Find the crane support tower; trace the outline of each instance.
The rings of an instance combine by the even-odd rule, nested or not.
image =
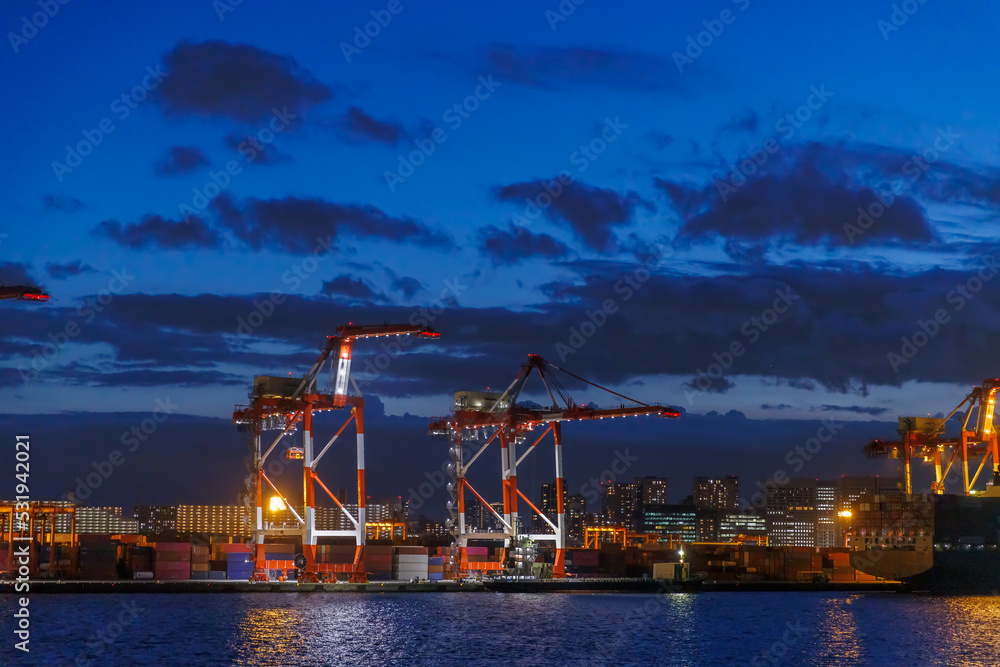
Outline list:
[[[366,512],[364,434],[364,399],[360,395],[348,395],[353,346],[356,340],[389,336],[413,335],[424,338],[436,338],[441,335],[429,327],[410,325],[349,325],[337,327],[335,335],[328,337],[319,357],[307,374],[300,378],[261,376],[255,378],[249,405],[236,407],[232,420],[250,435],[250,476],[247,480],[248,492],[253,496],[255,561],[254,581],[267,581],[270,562],[265,558],[265,537],[301,535],[305,563],[302,581],[316,582],[338,572],[349,572],[351,582],[367,582],[363,554],[366,537]],[[358,509],[357,517],[353,516],[317,475],[317,465],[352,420],[355,424]],[[264,464],[282,439],[294,432],[298,423],[302,423],[302,446],[289,448],[286,458],[303,461],[303,515],[296,512],[265,472]],[[346,515],[353,528],[346,530],[317,530],[315,520],[315,488],[317,484]],[[317,561],[318,537],[354,537],[356,546],[354,562],[345,564],[322,564]],[[265,485],[269,486],[296,518],[299,528],[277,529],[265,527],[263,516]],[[348,408],[350,416],[317,454],[314,444],[314,417],[317,413]],[[334,378],[332,393],[319,393],[316,383],[328,361]],[[263,431],[279,431],[277,437],[265,450],[262,446]],[[291,562],[279,561],[280,567],[291,567]]]
[[[647,404],[627,397],[558,367],[532,353],[514,380],[503,393],[457,391],[451,417],[433,421],[429,427],[429,435],[451,439],[450,455],[453,461],[450,465],[454,481],[448,488],[454,498],[447,505],[452,516],[450,527],[458,545],[459,557],[455,567],[460,575],[467,575],[476,570],[484,571],[497,564],[472,563],[466,558],[468,540],[497,540],[498,533],[481,533],[467,530],[465,504],[467,491],[484,506],[504,528],[506,545],[517,544],[519,538],[528,537],[534,541],[554,541],[555,557],[552,573],[555,578],[565,578],[566,519],[561,424],[570,421],[598,420],[649,415],[673,418],[681,416],[677,408]],[[556,486],[556,519],[545,516],[517,486],[517,468],[549,434],[553,436]],[[469,469],[493,442],[499,442],[503,516],[472,487],[466,476]],[[609,409],[578,405],[563,387],[555,370],[636,405]],[[548,407],[529,407],[518,405],[517,400],[533,370],[537,372],[552,404]],[[549,526],[551,533],[522,535],[518,515],[521,500]],[[462,441],[484,441],[468,461],[464,460]],[[534,439],[519,457],[517,448],[527,441],[530,435]]]
[[[993,486],[1000,489],[1000,464],[997,435],[993,422],[996,396],[1000,379],[986,379],[980,387],[975,387],[945,418],[917,417],[899,417],[898,430],[901,439],[894,441],[872,439],[864,449],[868,458],[892,457],[903,461],[906,494],[912,494],[911,469],[911,458],[915,456],[935,465],[935,480],[932,484],[932,491],[942,495],[945,491],[945,479],[957,460],[962,470],[964,495],[970,495],[987,462],[992,460]],[[948,420],[967,405],[967,409],[959,436],[950,438],[942,437]],[[970,461],[981,458],[979,465],[970,479]],[[974,429],[970,429],[970,419],[975,409],[977,416]],[[946,467],[942,471],[942,461],[947,459]]]

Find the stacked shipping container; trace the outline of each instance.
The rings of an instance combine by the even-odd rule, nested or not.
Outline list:
[[[191,566],[191,545],[187,543],[157,542],[154,546],[155,552],[154,573],[156,579],[165,580],[185,580],[190,578]]]

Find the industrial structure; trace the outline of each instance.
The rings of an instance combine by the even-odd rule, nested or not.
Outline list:
[[[449,468],[454,478],[449,488],[453,498],[448,504],[452,530],[457,539],[459,556],[455,569],[461,574],[501,569],[502,563],[472,562],[465,557],[469,540],[496,540],[499,534],[474,532],[467,528],[465,502],[467,490],[503,525],[505,545],[518,547],[525,536],[534,541],[554,541],[555,553],[552,573],[555,578],[565,578],[566,525],[561,422],[652,415],[673,418],[681,416],[676,408],[646,404],[596,384],[550,363],[533,353],[515,378],[503,393],[464,391],[456,393],[452,416],[434,421],[429,428],[429,434],[445,437],[452,441],[450,452],[453,462]],[[554,441],[556,516],[554,521],[533,505],[517,486],[517,468],[537,447],[550,432]],[[466,475],[472,465],[494,441],[499,441],[503,515],[495,509],[469,483]],[[637,406],[602,409],[576,404],[553,372],[558,371],[586,384],[607,392]],[[532,372],[536,371],[551,402],[550,407],[521,405],[516,402]],[[548,525],[552,532],[523,535],[518,510],[519,497]],[[484,441],[471,458],[465,462],[462,448],[463,441]],[[536,428],[542,431],[519,457],[518,448]]]
[[[27,285],[18,285],[8,286],[0,285],[0,300],[9,299],[16,299],[30,301],[49,301],[50,295],[39,288]]]
[[[246,501],[253,500],[255,559],[254,580],[268,580],[268,570],[293,567],[291,560],[271,562],[266,558],[265,541],[267,537],[301,536],[304,563],[294,563],[303,568],[302,582],[315,582],[340,572],[350,573],[351,582],[365,582],[364,549],[367,534],[364,447],[364,399],[359,395],[348,396],[353,345],[356,340],[389,336],[414,335],[426,338],[437,338],[439,333],[427,327],[411,325],[349,325],[337,327],[335,336],[329,336],[317,361],[303,378],[292,378],[265,376],[256,377],[248,406],[237,406],[232,420],[249,433],[250,459]],[[317,465],[352,420],[356,425],[357,517],[353,516],[319,478],[316,472]],[[286,459],[302,461],[304,490],[304,516],[297,513],[264,471],[264,464],[282,439],[294,431],[301,421],[302,427],[302,447],[289,447]],[[324,490],[352,523],[353,530],[316,530],[315,484]],[[352,563],[319,563],[317,559],[317,537],[354,537],[355,553]],[[270,486],[298,521],[298,528],[265,528],[263,517],[264,506],[263,493],[265,483]],[[318,453],[314,454],[313,418],[317,413],[349,408],[350,416]],[[332,393],[319,393],[317,380],[328,360],[330,377],[333,381]],[[261,440],[263,431],[280,431],[272,444],[263,450]]]
[[[976,482],[988,461],[992,460],[994,485],[1000,488],[1000,460],[997,436],[993,423],[996,394],[1000,384],[1000,379],[986,379],[980,387],[975,387],[945,418],[919,417],[899,417],[898,430],[901,439],[897,441],[872,439],[864,450],[869,459],[889,456],[903,461],[906,494],[912,494],[911,471],[911,458],[915,456],[935,465],[935,480],[932,484],[932,492],[939,494],[945,493],[945,479],[958,460],[963,474],[962,488],[964,496],[972,494]],[[947,421],[967,404],[968,408],[959,435],[955,437],[943,437]],[[974,430],[967,428],[974,409],[978,413]],[[981,459],[978,468],[970,478],[970,460],[975,464],[975,459]],[[947,466],[942,471],[942,461],[947,458]]]

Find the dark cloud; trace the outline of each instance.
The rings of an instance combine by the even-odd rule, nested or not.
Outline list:
[[[385,295],[377,291],[372,283],[363,278],[346,275],[341,275],[329,280],[323,281],[321,293],[328,296],[341,297],[347,297],[347,301],[353,302],[358,301],[371,303],[388,301]]]
[[[652,145],[657,149],[661,150],[666,148],[673,143],[673,137],[665,133],[656,131],[650,131],[647,135]]]
[[[416,278],[409,276],[401,276],[389,267],[381,266],[382,269],[386,274],[390,281],[390,289],[401,294],[404,298],[409,299],[413,297],[424,289],[424,285]]]
[[[182,41],[163,57],[167,76],[150,97],[160,102],[167,116],[222,117],[249,124],[261,123],[273,115],[275,109],[301,116],[311,108],[332,98],[333,94],[329,87],[317,81],[291,57],[275,54],[247,44],[232,44],[222,41],[209,41],[197,43]]]
[[[78,211],[84,208],[83,202],[77,198],[51,194],[43,196],[43,204],[46,211],[65,212],[69,213]]]
[[[75,261],[63,264],[47,263],[45,268],[50,277],[61,280],[73,276],[95,272],[95,269],[89,265],[85,264],[80,260]]]
[[[209,165],[210,161],[203,151],[195,147],[173,146],[169,149],[167,157],[156,164],[156,172],[161,175],[175,175],[187,173]]]
[[[611,386],[654,375],[682,376],[694,392],[731,390],[735,376],[758,376],[765,385],[825,390],[863,397],[869,385],[900,386],[911,380],[972,386],[1000,362],[994,341],[1000,336],[1000,293],[989,283],[969,298],[960,295],[971,278],[981,279],[977,268],[906,273],[857,265],[831,266],[799,265],[755,267],[752,275],[693,276],[670,273],[670,265],[649,266],[651,277],[637,284],[638,262],[577,262],[570,265],[581,277],[547,288],[556,298],[522,309],[461,307],[453,300],[432,311],[429,303],[401,306],[370,300],[368,291],[353,292],[358,301],[289,295],[250,336],[239,336],[237,326],[268,294],[244,297],[122,294],[74,339],[73,345],[107,344],[121,370],[135,370],[122,364],[151,363],[151,369],[229,370],[228,364],[245,364],[256,372],[312,364],[319,338],[330,332],[302,326],[302,322],[402,322],[422,320],[445,334],[417,354],[399,355],[390,372],[369,378],[371,391],[390,397],[444,394],[479,384],[500,386],[510,382],[528,352],[537,353],[592,381]],[[0,331],[0,344],[10,351],[27,341],[40,346],[72,320],[80,321],[75,306],[21,310],[16,330]],[[890,359],[942,309],[948,319],[933,336],[894,368]],[[645,387],[640,398],[668,403],[686,403],[680,389],[661,394]],[[590,337],[572,338],[595,313],[608,315]],[[721,380],[707,384],[701,377],[719,374],[712,364],[726,365]],[[274,344],[282,351],[264,355],[256,345]],[[734,343],[742,344],[743,354],[726,359]],[[569,391],[582,393],[584,387],[569,381]],[[930,406],[921,411],[949,410],[952,406]],[[613,300],[614,312],[604,312],[606,301]],[[330,286],[348,292],[347,281]],[[776,316],[775,304],[786,310]]]
[[[500,83],[509,82],[531,87],[557,89],[571,85],[582,84],[645,92],[681,92],[681,80],[675,68],[670,62],[655,56],[633,52],[580,48],[520,47],[495,43],[488,47],[477,70],[491,72]]]
[[[763,410],[784,410],[794,408],[791,405],[782,403],[783,404],[761,404],[760,407]]]
[[[397,145],[406,135],[405,129],[398,123],[377,120],[356,106],[351,106],[337,124],[339,129],[345,138],[351,142],[372,142],[381,143],[391,146]]]
[[[224,140],[225,145],[228,149],[239,152],[245,163],[241,164],[248,164],[269,166],[279,164],[294,162],[294,158],[280,150],[274,141],[265,145],[253,135],[246,135],[236,132],[227,135]]]
[[[510,225],[508,231],[489,224],[478,232],[482,254],[490,259],[496,265],[513,265],[534,257],[553,259],[565,257],[570,253],[569,248],[562,242],[547,234],[541,233],[534,233],[520,226]]]
[[[409,217],[393,217],[374,206],[355,204],[338,204],[315,198],[288,197],[283,199],[262,200],[250,198],[237,205],[225,192],[213,200],[211,206],[222,224],[254,250],[273,248],[292,254],[312,254],[320,243],[336,245],[343,236],[410,244],[425,247],[449,248],[452,240],[444,233],[432,230],[422,223]]]
[[[855,405],[845,406],[826,404],[819,406],[819,410],[826,412],[833,411],[851,412],[857,414],[863,414],[875,416],[881,415],[889,411],[889,408],[862,406]]]
[[[718,134],[729,132],[733,133],[742,132],[751,134],[755,134],[760,127],[761,119],[753,110],[749,109],[734,117],[719,128]]]
[[[124,247],[136,250],[145,249],[187,250],[201,248],[218,248],[221,244],[220,234],[210,227],[199,217],[191,216],[181,221],[173,221],[158,215],[146,215],[140,222],[123,224],[115,220],[104,220],[91,231],[94,236],[107,238]]]
[[[652,204],[644,200],[634,191],[624,195],[614,190],[591,186],[575,181],[562,186],[563,190],[553,197],[545,186],[555,180],[546,182],[540,180],[517,183],[497,188],[495,194],[497,201],[515,203],[524,207],[526,216],[533,217],[528,212],[532,207],[541,208],[545,217],[555,223],[566,226],[589,248],[598,251],[608,251],[614,248],[613,227],[629,225],[637,208],[656,209]]]
[[[18,262],[7,262],[0,260],[0,285],[13,285],[34,284],[34,281],[29,274],[29,264]]]
[[[771,157],[770,169],[747,180],[737,187],[718,179],[702,187],[655,178],[655,185],[665,193],[682,220],[679,238],[695,241],[702,241],[720,237],[736,241],[758,242],[766,238],[803,245],[848,246],[856,244],[898,242],[910,244],[926,244],[935,240],[935,233],[922,208],[913,198],[895,197],[889,206],[882,206],[873,187],[857,182],[855,176],[827,162],[825,148],[816,143],[799,150],[787,149]],[[868,211],[876,213],[873,218],[861,218]]]
[[[706,391],[710,393],[722,394],[727,392],[736,387],[736,385],[725,377],[711,378],[706,375],[701,375],[683,384],[683,387],[688,390],[694,392]]]

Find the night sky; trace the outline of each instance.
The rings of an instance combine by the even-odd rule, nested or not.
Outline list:
[[[336,326],[348,323],[428,323],[443,335],[390,354],[373,340],[355,345],[355,371],[370,404],[368,481],[373,495],[405,495],[443,462],[445,445],[424,435],[429,416],[447,414],[455,390],[506,387],[530,352],[627,395],[684,408],[682,419],[567,427],[567,466],[571,492],[609,467],[625,447],[639,458],[627,475],[667,475],[674,501],[689,493],[691,475],[739,474],[747,487],[779,470],[816,477],[897,472],[892,462],[868,462],[861,451],[870,436],[892,437],[897,415],[947,414],[976,383],[999,374],[1000,291],[996,213],[1000,198],[995,30],[1000,11],[993,3],[845,2],[830,7],[742,0],[695,3],[510,2],[438,4],[401,0],[294,7],[278,2],[56,3],[35,2],[4,2],[2,191],[0,283],[42,285],[53,297],[48,303],[0,301],[0,424],[5,438],[27,431],[36,441],[36,493],[58,498],[122,444],[121,435],[167,404],[167,418],[92,495],[92,503],[233,503],[243,476],[243,438],[228,421],[255,374],[302,375]],[[816,434],[824,419],[836,424],[836,436],[798,471],[785,454]],[[620,399],[569,382],[574,399],[611,407]],[[532,489],[553,477],[548,449],[540,465],[521,474]],[[328,476],[348,486],[351,475],[331,462]],[[321,421],[320,434],[340,424],[336,414]],[[495,454],[481,475],[495,478]],[[424,509],[440,512],[443,492]]]

